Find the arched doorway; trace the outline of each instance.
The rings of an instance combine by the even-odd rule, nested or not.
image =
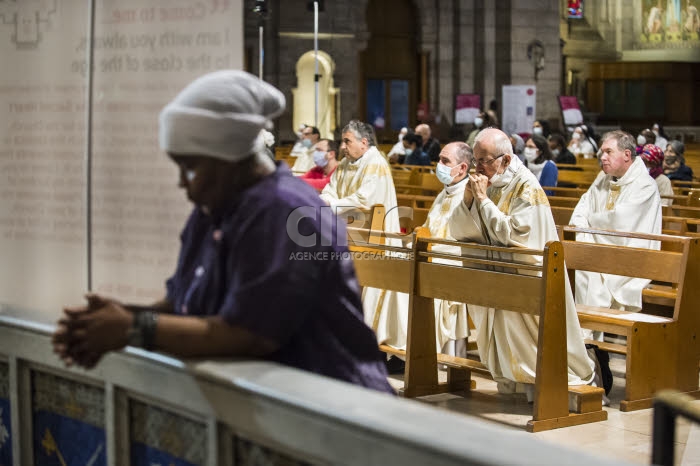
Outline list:
[[[332,58],[325,52],[318,50],[319,68],[319,101],[318,124],[315,123],[315,86],[314,82],[315,66],[315,51],[308,51],[299,58],[296,65],[297,87],[292,89],[293,101],[293,128],[295,132],[301,124],[314,125],[318,127],[322,138],[332,138],[337,124],[336,119],[339,94],[339,89],[334,86],[333,76],[335,69],[335,64]]]
[[[366,50],[362,52],[360,57],[361,77],[358,106],[360,110],[361,118],[374,126],[379,141],[393,142],[402,126],[414,127],[415,123],[419,77],[419,56],[417,48],[417,9],[411,0],[369,0],[366,12],[366,19],[370,36]]]

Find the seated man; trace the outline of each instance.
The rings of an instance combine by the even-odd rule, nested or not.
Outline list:
[[[376,148],[372,126],[353,119],[342,131],[342,140],[340,146],[340,153],[343,158],[332,175],[330,181],[320,194],[321,199],[334,208],[335,213],[339,214],[358,208],[369,211],[373,205],[382,204],[386,208],[387,214],[385,222],[385,231],[400,232],[395,188],[389,164]]]
[[[464,191],[463,202],[456,207],[448,223],[448,228],[455,239],[497,246],[543,249],[547,241],[558,240],[557,231],[546,196],[535,177],[515,156],[508,135],[497,129],[491,128],[480,131],[475,140],[474,154],[477,174],[469,176],[469,182]],[[517,383],[528,384],[524,389],[530,397],[534,386],[537,358],[538,317],[470,304],[468,309],[476,327],[478,351],[482,362],[487,366],[502,392],[511,392],[517,389]],[[592,383],[594,376],[594,363],[589,357],[582,338],[574,301],[569,282],[565,281],[568,364],[568,384],[573,385]],[[541,263],[542,257],[527,255],[518,260]]]
[[[323,190],[330,180],[330,178],[338,165],[338,151],[336,142],[328,139],[322,139],[316,144],[313,156],[314,162],[316,166],[300,177],[314,188],[319,191]]]
[[[602,154],[600,159],[602,170],[586,193],[582,195],[570,219],[570,225],[580,227],[655,234],[660,234],[662,217],[661,201],[656,182],[650,176],[642,159],[636,155],[635,138],[624,131],[612,131],[603,136],[601,148]],[[650,280],[588,272],[576,271],[576,302],[587,305],[633,311],[640,311],[642,303],[642,291]],[[577,240],[642,248],[659,249],[658,243],[647,240],[614,237],[599,235],[579,234]],[[589,330],[585,335],[589,339],[591,335]],[[603,336],[597,333],[598,340]]]
[[[320,133],[317,127],[307,126],[302,130],[302,139],[301,141],[305,150],[299,153],[295,162],[291,170],[296,174],[300,174],[305,173],[315,166],[313,158],[313,154],[315,149],[315,144],[317,144],[320,139]]]
[[[468,180],[469,169],[472,163],[473,155],[471,148],[465,142],[453,142],[445,146],[440,153],[439,162],[436,167],[436,176],[446,187],[438,194],[429,211],[424,227],[429,229],[431,238],[454,239],[448,227],[448,221],[454,210],[462,201]],[[435,312],[437,351],[454,356],[466,357],[466,339],[469,334],[466,304],[444,300],[435,300]],[[432,250],[436,252],[461,253],[453,247],[445,245],[435,245]],[[441,259],[433,259],[434,262],[449,262]]]
[[[304,217],[297,223],[299,239],[288,231],[287,219],[301,207],[310,206],[318,212],[324,207],[311,187],[294,177],[284,164],[275,165],[265,153],[260,132],[284,111],[284,95],[274,87],[243,71],[223,70],[202,76],[184,89],[160,114],[160,147],[180,169],[180,185],[195,205],[181,236],[182,243],[177,268],[167,283],[167,295],[161,302],[146,308],[126,305],[100,295],[87,295],[87,306],[65,309],[66,316],[60,320],[54,338],[54,350],[67,362],[90,368],[108,351],[119,350],[129,344],[163,351],[178,357],[257,357],[385,392],[392,392],[374,334],[364,323],[358,286],[351,259],[342,257],[349,249],[339,245],[338,236],[303,247],[301,239],[328,233],[336,223],[333,216]],[[322,253],[334,258],[327,260],[293,260],[296,256]],[[337,235],[346,235],[341,224]]]
[[[441,150],[439,141],[436,139],[431,137],[431,130],[429,125],[425,124],[419,124],[415,129],[415,133],[422,137],[423,144],[422,151],[427,155],[430,162],[435,162],[439,159],[439,155]]]
[[[399,233],[400,227],[395,188],[389,164],[375,146],[372,126],[353,119],[342,131],[341,153],[344,157],[320,196],[322,200],[335,209],[339,215],[356,208],[367,210],[378,204],[384,205],[386,212],[384,230],[388,232]],[[365,322],[375,330],[378,341],[399,349],[405,349],[408,312],[408,294],[370,288],[364,288],[362,297],[365,314]],[[388,244],[396,244],[397,240],[388,240]]]

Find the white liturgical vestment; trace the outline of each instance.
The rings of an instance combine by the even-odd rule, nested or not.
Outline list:
[[[469,210],[463,201],[455,210],[449,223],[450,230],[455,239],[497,246],[520,247],[542,250],[548,241],[559,240],[547,197],[533,174],[515,157],[511,157],[511,161],[501,179],[487,188],[487,199],[481,203],[475,198]],[[535,383],[537,356],[538,317],[532,315],[468,304],[468,309],[476,327],[478,351],[482,362],[486,365],[497,382],[516,382],[530,384]],[[567,351],[568,355],[568,385],[588,384],[594,379],[594,362],[588,357],[581,333],[573,297],[568,280],[565,280]],[[542,264],[542,256],[520,255],[509,253],[494,253],[495,258],[505,258],[504,254],[522,262]]]
[[[360,159],[353,161],[346,157],[339,164],[320,196],[326,202],[339,214],[354,208],[370,209],[373,205],[382,204],[386,210],[386,217],[384,223],[384,232],[400,233],[400,227],[395,188],[389,164],[376,147],[372,145]],[[399,349],[405,349],[408,317],[408,309],[409,295],[402,293],[365,287],[362,294],[365,322],[376,331],[378,341]],[[387,240],[387,244],[401,246],[400,240]]]
[[[436,345],[438,352],[445,350],[445,344],[452,340],[460,340],[466,338],[469,334],[466,304],[436,299],[435,303]],[[438,194],[430,209],[424,226],[430,230],[430,236],[434,238],[447,239],[454,239],[449,230],[448,225],[449,219],[456,207],[462,202],[468,178],[467,178],[451,186],[446,186],[444,190]],[[460,255],[460,249],[453,246],[443,245],[434,245],[432,251],[441,252]],[[449,260],[433,258],[433,262],[440,263],[450,263]],[[450,355],[453,351],[447,350]]]
[[[292,168],[292,172],[296,174],[302,174],[307,172],[316,166],[314,161],[313,154],[315,150],[315,146],[312,147],[299,152],[297,156],[296,160]]]
[[[662,216],[661,200],[655,180],[650,176],[646,167],[641,158],[637,156],[625,174],[617,180],[601,171],[587,192],[582,196],[575,209],[570,220],[570,225],[579,227],[653,234],[661,234]],[[641,310],[642,302],[642,290],[651,282],[646,279],[625,277],[598,273],[577,271],[575,276],[576,302],[586,305],[635,311]],[[659,249],[660,245],[656,241],[599,235],[577,234],[577,241],[582,241],[640,248]]]

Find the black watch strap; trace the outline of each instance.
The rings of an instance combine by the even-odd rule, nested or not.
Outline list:
[[[150,351],[154,349],[155,343],[155,335],[158,318],[158,314],[153,311],[138,311],[134,313],[133,326],[129,334],[129,345],[143,348]]]

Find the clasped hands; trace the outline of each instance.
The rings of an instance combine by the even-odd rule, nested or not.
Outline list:
[[[95,366],[106,352],[122,349],[127,345],[128,333],[133,324],[133,314],[117,301],[95,294],[86,294],[87,304],[82,306],[63,308],[64,314],[58,322],[57,328],[52,337],[53,350],[64,362],[67,366],[76,365],[89,369]]]
[[[468,181],[464,193],[464,203],[470,208],[475,197],[479,202],[484,201],[487,197],[487,188],[489,183],[489,179],[487,176],[477,173],[468,175]]]

